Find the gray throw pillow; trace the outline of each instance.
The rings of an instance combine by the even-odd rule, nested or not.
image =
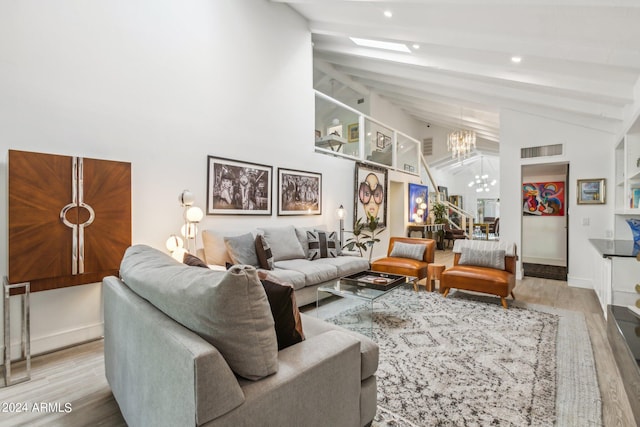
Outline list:
[[[273,317],[265,291],[259,279],[255,268],[248,266],[235,266],[224,272],[201,268],[193,268],[178,262],[164,253],[145,245],[135,245],[126,250],[120,268],[121,277],[127,286],[177,322],[191,330],[216,347],[235,374],[255,381],[278,371],[278,346]]]
[[[486,267],[502,270],[505,270],[505,250],[501,249],[485,250],[474,249],[466,247],[461,248],[461,255],[457,265],[468,265]]]
[[[252,233],[248,233],[243,235],[230,237],[224,237],[224,242],[230,257],[234,264],[241,264],[254,266],[258,266],[259,263],[255,248],[255,239]]]
[[[312,260],[323,258],[336,258],[338,253],[336,232],[327,232],[315,230],[316,231],[307,231],[307,238],[309,250],[307,259]]]
[[[261,230],[267,243],[271,249],[273,255],[274,261],[278,261],[294,259],[304,259],[305,255],[304,251],[297,237],[294,226],[287,226],[283,227],[263,228]]]
[[[424,261],[424,255],[426,248],[426,244],[395,242],[394,243],[392,250],[389,256],[392,257],[396,257],[414,259],[420,261]]]

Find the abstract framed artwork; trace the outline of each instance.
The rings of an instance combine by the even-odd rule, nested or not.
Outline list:
[[[360,217],[365,223],[367,219],[367,213],[375,217],[379,218],[379,227],[382,228],[386,226],[387,205],[387,176],[388,172],[386,168],[374,166],[359,162],[357,162],[355,168],[355,187],[354,210],[354,225]]]
[[[535,216],[564,216],[565,212],[565,183],[561,181],[555,181],[553,182],[523,183],[522,191],[523,203],[523,214]]]
[[[408,183],[409,209],[409,222],[414,223],[425,223],[428,216],[428,186],[412,183]]]
[[[207,215],[272,215],[272,167],[264,165],[216,157],[208,155],[207,184]]]
[[[280,216],[293,215],[320,215],[322,212],[322,175],[319,173],[278,168],[278,206],[277,213]]]
[[[577,180],[577,204],[605,204],[605,181],[604,177],[599,179],[581,179]]]

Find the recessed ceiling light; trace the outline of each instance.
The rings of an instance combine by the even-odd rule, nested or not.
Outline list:
[[[519,56],[512,56],[511,59],[512,62],[515,63],[520,63],[522,60],[523,59]]]
[[[420,45],[416,43],[415,42],[412,46],[413,48],[417,50],[418,49],[420,49]]]
[[[386,10],[385,12],[384,10],[384,16],[388,18],[390,18],[394,15],[393,14],[390,10]]]
[[[404,44],[400,43],[380,41],[377,40],[365,39],[350,37],[351,40],[356,44],[360,46],[377,48],[402,52],[411,53],[410,49]]]

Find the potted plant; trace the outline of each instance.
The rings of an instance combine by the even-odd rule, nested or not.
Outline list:
[[[351,251],[358,249],[361,256],[369,249],[369,262],[371,262],[373,246],[381,240],[376,237],[382,230],[378,228],[380,219],[367,212],[367,219],[365,222],[362,218],[358,218],[355,224],[352,233],[352,237],[348,239],[343,247]]]
[[[438,202],[433,204],[432,208],[434,216],[434,224],[447,224],[446,213],[446,206],[443,204]],[[437,238],[436,240],[437,248],[441,250],[444,249],[444,230],[437,230]]]

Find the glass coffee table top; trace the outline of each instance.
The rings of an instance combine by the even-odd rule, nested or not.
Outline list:
[[[363,300],[369,302],[369,327],[370,337],[373,337],[373,313],[374,309],[373,305],[374,301],[407,284],[412,284],[418,278],[410,276],[390,275],[395,279],[401,278],[401,280],[392,280],[387,287],[381,290],[379,284],[368,283],[365,281],[356,281],[347,277],[338,279],[334,282],[317,287],[316,312],[317,317],[320,309],[321,292],[328,293],[345,298],[351,298]],[[368,273],[380,274],[374,272]]]

